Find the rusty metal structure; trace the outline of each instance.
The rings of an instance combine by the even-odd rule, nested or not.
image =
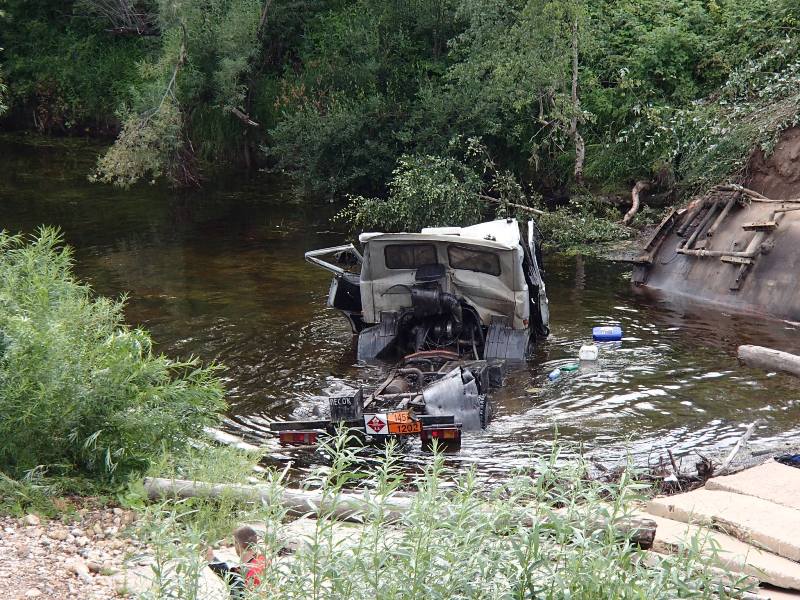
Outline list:
[[[634,262],[633,283],[645,290],[656,290],[715,304],[736,312],[755,314],[800,322],[800,199],[775,200],[742,186],[729,184],[714,187],[706,196],[694,200],[687,207],[671,211],[653,233]]]

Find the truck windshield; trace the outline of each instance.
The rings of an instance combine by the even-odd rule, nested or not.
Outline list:
[[[499,276],[501,272],[500,263],[498,256],[491,252],[476,250],[466,247],[452,245],[448,247],[448,255],[450,267],[456,269],[468,270],[487,274],[495,276]]]

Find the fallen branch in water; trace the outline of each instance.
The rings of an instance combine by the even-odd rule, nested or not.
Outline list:
[[[738,347],[737,355],[740,360],[749,366],[757,367],[769,370],[782,371],[800,377],[800,356],[785,352],[769,348],[752,345],[743,345]]]
[[[724,475],[735,457],[746,443],[749,439],[759,421],[757,420],[750,424],[745,432],[738,441],[721,466],[717,473],[719,475]]]

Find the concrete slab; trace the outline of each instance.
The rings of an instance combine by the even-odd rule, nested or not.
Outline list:
[[[770,461],[759,466],[732,475],[713,478],[707,481],[705,488],[709,490],[727,491],[763,499],[798,510],[800,510],[800,469],[784,465],[774,461]]]
[[[761,586],[752,592],[767,600],[800,600],[800,592],[776,589],[772,587],[767,587]]]
[[[743,541],[795,561],[800,561],[800,511],[758,498],[724,491],[710,490],[700,488],[688,493],[654,499],[647,503],[646,513],[682,522],[709,525]]]
[[[717,566],[734,573],[740,573],[754,577],[763,583],[768,583],[779,587],[800,590],[800,564],[768,552],[760,550],[730,536],[704,527],[676,521],[652,515],[640,514],[656,521],[657,527],[653,550],[660,553],[675,553],[695,542],[705,555],[710,556],[714,554],[714,547],[718,548],[715,562]]]

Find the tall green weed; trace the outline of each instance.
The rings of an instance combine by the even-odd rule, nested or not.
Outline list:
[[[452,482],[445,474],[443,454],[437,453],[412,482],[417,492],[409,498],[402,491],[408,482],[398,462],[396,449],[389,443],[382,458],[366,470],[357,450],[347,445],[344,434],[330,443],[331,463],[317,474],[323,502],[319,518],[308,523],[304,534],[287,534],[283,526],[287,516],[279,501],[285,483],[275,474],[267,482],[268,497],[263,503],[239,504],[237,518],[265,531],[260,551],[272,559],[258,588],[248,591],[246,600],[268,597],[291,599],[379,599],[456,598],[619,599],[728,598],[728,593],[716,580],[717,574],[710,566],[715,556],[701,552],[705,540],[691,538],[681,554],[654,558],[654,564],[612,524],[631,515],[636,503],[650,491],[635,480],[633,470],[627,469],[614,484],[587,479],[587,465],[580,461],[566,463],[557,451],[534,459],[530,472],[516,476],[499,488],[489,488],[469,472]],[[204,545],[213,541],[193,517],[198,499],[168,501],[151,507],[142,522],[144,534],[159,554],[170,557],[158,567],[157,589],[195,589]],[[367,478],[370,484],[360,492],[363,503],[360,524],[344,525],[329,518],[346,492]],[[399,521],[393,511],[401,500],[408,504]],[[140,598],[167,598],[151,590]],[[284,547],[288,541],[296,550],[287,557]]]

